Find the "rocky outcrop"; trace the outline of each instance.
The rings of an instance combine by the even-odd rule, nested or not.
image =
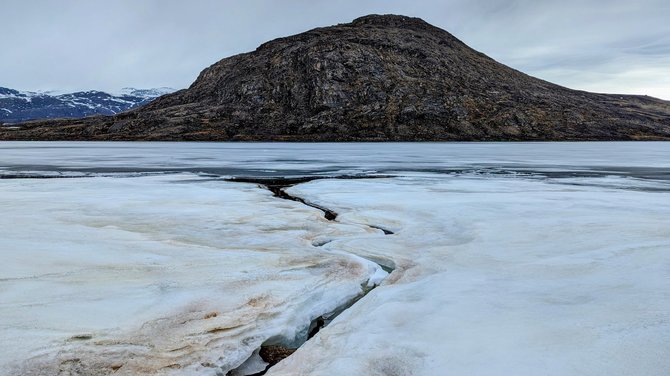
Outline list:
[[[350,23],[318,29],[265,43],[252,52],[226,58],[205,69],[189,88],[162,97],[141,108],[113,116],[72,120],[27,123],[0,131],[1,139],[189,140],[391,141],[438,140],[597,140],[670,139],[670,102],[643,96],[597,94],[572,90],[529,76],[499,63],[472,49],[450,34],[417,18],[372,15],[357,19]]]

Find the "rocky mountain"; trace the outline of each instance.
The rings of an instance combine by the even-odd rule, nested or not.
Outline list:
[[[80,118],[93,115],[112,115],[143,105],[160,96],[175,91],[169,88],[145,89],[123,88],[120,94],[115,95],[99,91],[87,91],[56,95],[46,92],[31,92],[21,91],[0,87],[0,123],[12,123],[38,119],[69,118]]]
[[[530,76],[501,64],[469,47],[449,33],[419,19],[392,15],[372,15],[357,19],[350,23],[316,29],[265,43],[254,51],[226,58],[205,69],[190,87],[162,97],[140,108],[112,116],[70,120],[27,123],[0,130],[1,139],[189,140],[385,141],[408,140],[627,140],[670,139],[670,102],[643,96],[597,94],[569,89]]]

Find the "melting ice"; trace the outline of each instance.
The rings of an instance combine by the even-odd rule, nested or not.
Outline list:
[[[663,143],[457,144],[178,144],[0,143],[0,246],[0,374],[216,375],[233,369],[255,374],[266,365],[255,355],[262,344],[281,344],[292,348],[303,343],[314,319],[345,307],[375,284],[380,284],[267,373],[273,375],[668,375],[670,343],[670,147]],[[370,179],[320,179],[286,188],[288,193],[339,213],[336,221],[327,221],[320,210],[296,202],[281,199],[256,184],[224,181],[228,176],[330,176],[344,173],[376,175]]]

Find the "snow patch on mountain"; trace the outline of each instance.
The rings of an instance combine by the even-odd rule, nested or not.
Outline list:
[[[56,91],[22,91],[0,87],[0,123],[12,123],[33,120],[56,118],[77,118],[95,115],[113,115],[145,104],[159,96],[176,91],[166,87],[147,89],[123,88],[119,93],[111,94],[106,92],[93,90],[70,93],[64,93]]]
[[[163,95],[172,93],[177,90],[167,87],[154,88],[148,89],[142,89],[127,87],[122,89],[121,89],[117,96],[130,96],[139,97],[147,99],[152,99]]]

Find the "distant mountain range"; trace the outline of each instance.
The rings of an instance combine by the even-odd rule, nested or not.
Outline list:
[[[0,87],[0,123],[13,123],[31,120],[62,118],[79,118],[94,115],[113,115],[145,104],[162,95],[176,91],[170,88],[139,89],[131,88],[123,88],[119,94],[111,94],[100,91],[85,91],[62,94],[54,94],[50,92],[37,92],[21,91]]]
[[[372,15],[359,18],[350,23],[321,28],[264,43],[254,51],[225,58],[202,71],[196,81],[186,89],[162,96],[148,104],[116,115],[64,120],[45,120],[0,127],[0,140],[192,140],[215,141],[237,140],[280,141],[439,141],[566,140],[670,140],[670,102],[645,96],[602,94],[573,90],[530,76],[504,65],[473,49],[449,33],[420,19],[393,15]]]

